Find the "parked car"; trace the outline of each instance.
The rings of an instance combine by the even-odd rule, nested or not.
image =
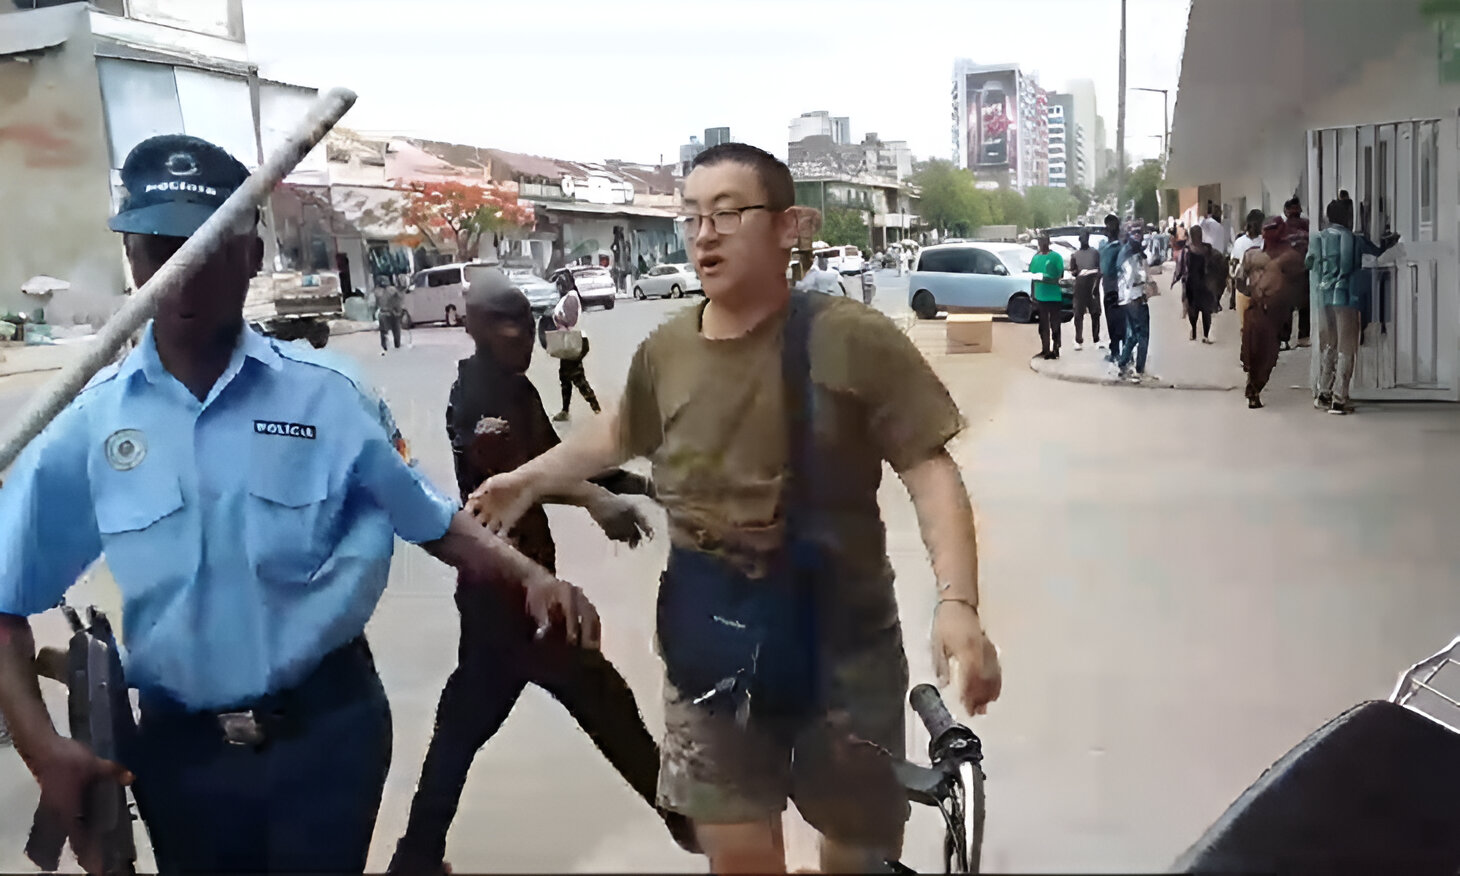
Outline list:
[[[610,272],[605,268],[588,265],[575,265],[559,269],[547,279],[555,284],[565,272],[570,271],[584,308],[599,306],[605,309],[613,309],[616,297],[616,288]]]
[[[679,298],[689,293],[703,292],[701,283],[692,265],[684,263],[658,264],[635,283],[633,290],[634,297],[641,300],[648,298],[662,297]]]
[[[823,257],[827,259],[828,267],[843,274],[860,274],[864,267],[864,259],[859,248],[851,245],[821,247],[814,249],[814,257],[818,259]]]
[[[537,317],[554,309],[561,297],[557,285],[539,277],[528,268],[508,268],[506,272],[508,277],[526,296],[530,303],[533,315]]]
[[[914,312],[922,319],[934,319],[939,311],[962,313],[1004,313],[1014,322],[1032,322],[1036,313],[1032,296],[1034,276],[1028,269],[1035,250],[1019,244],[967,242],[932,246],[923,249],[909,278],[909,303]],[[1072,295],[1067,285],[1062,283],[1065,287],[1064,308],[1069,312],[1065,318],[1072,319]]]
[[[454,263],[420,271],[415,274],[403,297],[404,313],[402,319],[403,329],[416,325],[441,322],[453,327],[461,324],[461,318],[465,310],[465,292],[467,285],[464,276],[465,263]]]

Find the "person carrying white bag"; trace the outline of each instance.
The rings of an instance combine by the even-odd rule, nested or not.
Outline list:
[[[562,411],[553,418],[557,422],[564,422],[570,419],[570,404],[575,386],[596,415],[601,409],[595,394],[587,379],[583,363],[589,351],[588,340],[576,326],[582,311],[582,303],[570,270],[563,271],[559,280],[563,294],[553,313],[553,320],[557,330],[545,334],[545,346],[549,354],[559,360],[559,376],[562,395]]]

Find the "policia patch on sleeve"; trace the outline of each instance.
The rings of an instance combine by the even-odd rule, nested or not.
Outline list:
[[[285,422],[254,420],[255,434],[316,440],[316,427],[312,425]]]

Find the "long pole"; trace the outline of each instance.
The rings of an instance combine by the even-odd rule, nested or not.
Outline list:
[[[297,166],[347,112],[357,99],[354,92],[337,88],[322,94],[280,147],[239,187],[136,294],[104,325],[81,358],[69,365],[28,402],[23,411],[7,424],[0,439],[0,472],[9,467],[24,449],[74,399],[94,375],[113,360],[129,338],[153,316],[160,301],[191,278],[220,247],[228,235],[269,197],[274,188]]]
[[[1120,20],[1119,53],[1119,81],[1117,135],[1117,181],[1116,190],[1117,208],[1116,213],[1124,220],[1124,187],[1126,167],[1125,145],[1127,75],[1126,51],[1127,45],[1127,0],[1120,0],[1121,15]]]

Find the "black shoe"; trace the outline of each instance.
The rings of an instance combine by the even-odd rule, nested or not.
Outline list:
[[[1314,404],[1315,409],[1326,410],[1332,406],[1332,398],[1331,394],[1324,393],[1315,397]]]
[[[1057,360],[1061,357],[1057,350],[1050,354],[1048,358],[1052,360]]]
[[[1262,409],[1264,406],[1259,397],[1254,396],[1248,398],[1248,409]]]
[[[1334,415],[1345,415],[1349,414],[1353,411],[1350,406],[1335,399],[1332,402],[1327,413]]]
[[[398,846],[385,872],[391,876],[450,876],[452,869],[444,860],[425,859]]]

